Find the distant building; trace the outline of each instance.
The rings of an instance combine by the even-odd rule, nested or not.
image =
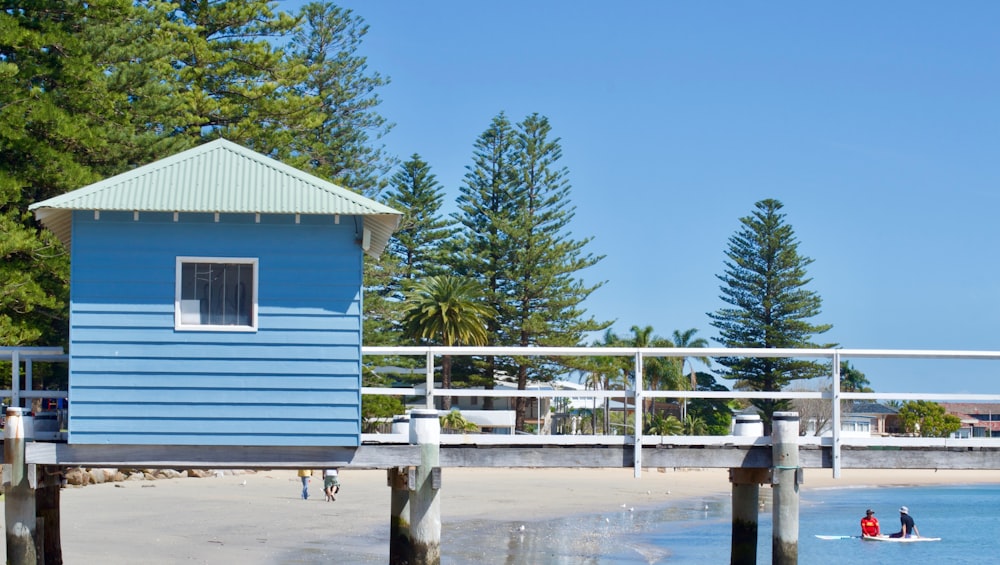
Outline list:
[[[940,403],[947,413],[954,415],[960,418],[962,425],[959,431],[955,433],[955,437],[977,438],[988,437],[1000,437],[1000,403]]]

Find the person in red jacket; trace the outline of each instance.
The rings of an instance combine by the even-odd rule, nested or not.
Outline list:
[[[880,535],[880,528],[879,523],[872,509],[867,509],[865,517],[862,518],[860,523],[861,525],[862,536],[874,537]]]

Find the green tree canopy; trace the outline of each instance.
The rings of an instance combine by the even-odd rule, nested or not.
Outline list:
[[[277,12],[268,0],[182,0],[170,3],[159,0],[13,0],[0,5],[0,237],[0,342],[23,345],[65,343],[67,332],[68,260],[61,246],[47,231],[39,230],[27,207],[32,204],[195,146],[205,140],[221,136],[362,193],[376,194],[393,162],[377,144],[390,127],[375,110],[380,101],[376,92],[388,81],[372,71],[356,52],[367,29],[358,17],[329,3],[309,3],[298,16]]]
[[[514,127],[501,112],[475,143],[474,165],[469,169],[458,201],[460,230],[454,249],[458,251],[457,272],[482,281],[488,303],[497,311],[497,319],[490,327],[490,343],[499,345],[540,346],[579,345],[587,332],[600,330],[608,325],[587,316],[581,304],[600,284],[588,286],[577,278],[578,272],[597,263],[602,258],[584,252],[589,239],[575,240],[570,237],[569,225],[574,215],[566,169],[559,164],[561,149],[558,138],[552,138],[548,119],[533,113]],[[519,389],[524,390],[529,380],[548,380],[567,366],[559,359],[519,358],[512,361]],[[515,399],[518,429],[523,429],[526,399]],[[487,373],[490,378],[497,367],[497,360],[487,359]]]
[[[918,401],[905,401],[899,411],[899,415],[903,423],[905,430],[909,433],[916,433],[921,437],[947,437],[961,427],[961,421],[959,417],[947,413],[941,405],[930,401],[918,400]]]
[[[811,280],[806,275],[806,268],[813,260],[798,254],[798,243],[791,225],[786,224],[781,202],[770,198],[756,203],[754,212],[740,219],[741,227],[729,240],[724,274],[717,277],[722,281],[720,298],[728,305],[709,315],[712,326],[719,330],[718,342],[729,348],[804,348],[831,347],[814,343],[812,337],[827,331],[833,326],[810,322],[821,313],[821,297],[806,287]],[[828,373],[824,364],[806,360],[783,358],[724,357],[717,360],[725,369],[723,376],[737,381],[735,388],[760,391],[779,391],[793,380],[813,378]],[[786,400],[754,399],[752,403],[761,410],[763,422],[769,430],[773,412],[787,409],[790,404]]]
[[[428,277],[415,283],[407,290],[406,299],[407,308],[404,315],[404,332],[407,336],[433,344],[448,346],[461,345],[483,345],[487,339],[486,325],[494,314],[493,310],[482,301],[478,284],[474,281],[455,276],[442,275]],[[451,355],[444,355],[442,361],[442,386],[446,389],[451,388]],[[450,409],[452,397],[446,396],[443,401],[443,409]]]
[[[841,361],[840,366],[841,392],[873,392],[869,382],[864,373],[856,369],[848,361]]]

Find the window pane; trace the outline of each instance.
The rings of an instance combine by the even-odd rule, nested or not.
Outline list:
[[[200,325],[233,326],[248,326],[252,325],[253,295],[253,265],[248,263],[183,263],[181,270],[181,301],[182,323]]]

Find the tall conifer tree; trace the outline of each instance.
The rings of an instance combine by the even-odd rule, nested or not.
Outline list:
[[[711,325],[719,331],[717,341],[730,348],[805,348],[832,347],[813,343],[812,336],[828,331],[832,326],[828,324],[816,324],[809,321],[820,314],[822,301],[819,295],[805,288],[812,279],[807,278],[806,268],[813,260],[798,254],[798,242],[791,226],[785,222],[782,203],[772,198],[756,202],[753,214],[739,219],[743,227],[729,239],[725,274],[717,276],[722,282],[720,298],[729,305],[709,314]],[[723,376],[737,381],[735,389],[778,392],[793,380],[813,378],[829,372],[824,364],[800,359],[778,358],[724,357],[716,360],[727,369]],[[761,410],[765,426],[769,429],[774,411],[786,410],[790,404],[787,400],[755,399],[751,402]]]
[[[389,240],[386,252],[378,261],[372,263],[365,289],[365,321],[366,343],[398,343],[403,313],[404,285],[409,282],[421,280],[429,276],[447,273],[445,253],[442,247],[454,232],[453,223],[441,215],[444,193],[430,167],[417,153],[407,160],[391,179],[390,188],[385,196],[385,204],[403,213],[399,227]]]
[[[468,169],[457,202],[459,211],[452,216],[461,224],[454,247],[454,265],[457,273],[478,279],[481,283],[485,301],[497,315],[488,322],[488,345],[512,345],[510,334],[503,331],[506,327],[503,322],[510,317],[505,296],[511,284],[504,272],[512,259],[511,241],[504,228],[511,205],[513,186],[516,180],[513,167],[515,135],[513,126],[502,111],[493,118],[490,125],[474,143],[473,163]],[[511,370],[510,361],[488,356],[483,361],[483,384],[488,390],[493,388],[497,372]],[[485,396],[483,409],[493,409],[493,397]]]
[[[501,345],[578,345],[587,331],[596,331],[608,326],[587,316],[579,304],[601,284],[587,286],[575,277],[577,272],[598,262],[602,258],[583,252],[590,239],[576,240],[570,239],[568,228],[574,213],[569,197],[570,189],[565,168],[559,166],[561,151],[558,139],[551,139],[551,127],[547,119],[534,113],[514,128],[501,112],[477,142],[474,166],[468,172],[459,202],[460,212],[457,216],[463,227],[460,247],[465,251],[461,268],[482,281],[487,290],[487,299],[498,314],[497,322],[491,329],[491,343]],[[560,367],[559,362],[534,359],[514,359],[509,366],[516,373],[519,389],[524,390],[529,380],[550,380]],[[519,398],[516,405],[518,427],[524,429],[526,403]]]

